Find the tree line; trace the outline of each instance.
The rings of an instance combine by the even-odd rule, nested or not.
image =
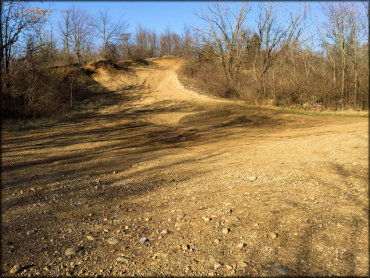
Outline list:
[[[58,75],[49,68],[62,65],[80,66],[93,60],[102,59],[118,60],[172,56],[182,57],[187,60],[182,69],[182,74],[197,84],[202,91],[224,97],[244,99],[248,103],[288,106],[311,109],[368,109],[368,81],[369,77],[368,56],[368,6],[366,2],[330,3],[322,4],[326,21],[320,26],[307,26],[307,18],[310,14],[308,7],[282,18],[274,4],[260,4],[256,12],[258,21],[252,25],[251,8],[245,2],[236,13],[224,3],[209,4],[208,10],[198,15],[205,25],[197,28],[185,28],[181,35],[168,28],[161,34],[139,25],[133,33],[128,33],[128,22],[113,20],[105,9],[92,15],[76,6],[63,10],[61,20],[51,25],[49,18],[52,11],[29,7],[25,1],[1,1],[1,96],[3,113],[11,115],[42,116],[42,107],[49,102],[64,103],[68,99],[60,93],[63,81],[74,82],[70,72],[65,76]],[[308,30],[314,31],[315,36],[307,37]],[[99,44],[95,45],[96,38],[99,38]],[[15,114],[13,107],[18,107]]]

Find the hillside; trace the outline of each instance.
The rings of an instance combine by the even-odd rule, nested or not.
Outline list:
[[[85,69],[96,84],[105,89],[95,91],[94,102],[78,116],[47,127],[22,130],[7,126],[2,137],[2,275],[71,275],[142,276],[177,275],[195,276],[232,275],[271,276],[281,275],[306,276],[342,275],[368,276],[368,256],[368,118],[297,115],[272,109],[248,106],[240,102],[205,96],[184,88],[178,80],[176,72],[183,60],[174,59],[154,59],[147,65],[137,62],[116,68],[112,65],[97,63],[88,65]]]

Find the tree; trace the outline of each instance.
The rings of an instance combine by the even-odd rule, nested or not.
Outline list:
[[[359,7],[354,3],[329,3],[321,6],[322,7],[327,18],[327,21],[323,30],[319,29],[322,42],[325,47],[325,51],[333,66],[333,82],[335,88],[336,78],[336,73],[339,72],[340,98],[342,102],[349,101],[353,103],[353,106],[357,106],[358,101],[359,67],[360,62],[359,57],[359,51],[362,38],[363,19],[365,15],[361,13]],[[352,100],[349,99],[351,96]]]
[[[76,54],[79,64],[83,63],[82,62],[82,55],[83,49],[85,49],[89,43],[91,34],[90,18],[89,14],[77,7],[73,7],[70,11],[70,19],[71,27],[70,31],[71,39],[71,43],[73,46],[74,53]]]
[[[288,23],[284,26],[280,23],[278,21],[272,5],[268,6],[262,5],[260,7],[258,21],[258,33],[255,38],[255,42],[257,45],[255,48],[255,57],[253,66],[255,77],[261,83],[263,80],[265,75],[271,67],[279,61],[285,59],[284,54],[288,53],[288,50],[297,44],[302,33],[304,20],[306,15],[305,10],[301,13],[298,13],[294,15],[291,13]],[[256,67],[256,64],[260,55],[262,55],[261,60],[260,58],[261,64],[259,71]]]
[[[115,40],[119,40],[120,39],[120,35],[125,32],[125,31],[128,26],[128,24],[123,22],[112,22],[109,17],[106,9],[103,13],[103,11],[99,11],[98,14],[92,24],[96,29],[102,41],[103,46],[102,46],[104,58],[107,59],[107,47],[109,44],[113,44]]]
[[[1,25],[0,23],[1,43],[1,50],[0,54],[1,66],[1,74],[9,75],[9,68],[10,60],[12,56],[12,48],[26,32],[31,30],[33,28],[38,24],[44,23],[47,19],[51,11],[47,10],[43,10],[37,7],[32,9],[28,8],[24,2],[18,1],[6,1],[0,0]]]
[[[246,17],[249,11],[249,7],[245,4],[243,4],[239,11],[238,15],[234,14],[229,7],[218,4],[208,7],[209,14],[199,16],[202,20],[206,22],[208,28],[204,30],[198,30],[214,42],[217,48],[217,53],[218,57],[221,61],[221,64],[226,77],[230,84],[235,88],[235,78],[234,73],[236,69],[241,68],[237,65],[240,61],[238,57],[244,43],[245,45],[246,38],[243,32],[243,26],[246,20]]]
[[[63,15],[62,16],[62,21],[58,23],[58,26],[60,31],[62,35],[62,41],[65,49],[67,53],[67,58],[69,63],[71,63],[70,51],[71,43],[71,32],[72,27],[70,15],[71,15],[71,11],[70,9],[68,10],[62,10]]]

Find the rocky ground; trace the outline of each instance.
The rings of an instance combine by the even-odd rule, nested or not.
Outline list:
[[[119,276],[124,275],[154,276],[165,275],[188,276],[246,275],[255,276],[328,276],[332,275],[369,276],[368,219],[368,118],[318,117],[288,114],[269,109],[248,107],[241,103],[201,96],[182,87],[175,73],[180,61],[174,59],[153,61],[153,65],[136,67],[135,73],[111,74],[105,69],[95,72],[94,79],[110,90],[114,103],[84,117],[42,129],[12,131],[13,127],[5,127],[2,137],[2,275],[41,276],[67,275],[72,276]]]

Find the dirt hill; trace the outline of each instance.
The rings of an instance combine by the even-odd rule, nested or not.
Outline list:
[[[184,275],[188,276],[239,275],[265,276],[288,275],[322,276],[327,275],[368,276],[368,118],[320,117],[284,113],[276,110],[247,106],[242,103],[203,96],[186,89],[179,83],[176,72],[182,60],[176,59],[153,60],[151,65],[135,65],[128,72],[97,64],[90,68],[92,78],[110,91],[104,96],[110,104],[87,117],[43,129],[3,133],[2,141],[2,275],[86,275],[131,276]]]

